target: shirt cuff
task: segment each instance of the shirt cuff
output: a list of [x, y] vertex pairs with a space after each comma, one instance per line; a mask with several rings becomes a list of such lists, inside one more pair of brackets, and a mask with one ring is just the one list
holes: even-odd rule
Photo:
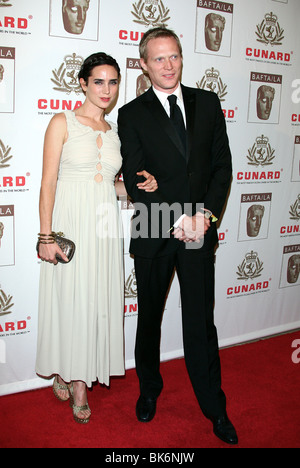
[[184, 218], [185, 216], [186, 218], [186, 214], [184, 214], [174, 223], [173, 227], [176, 229]]

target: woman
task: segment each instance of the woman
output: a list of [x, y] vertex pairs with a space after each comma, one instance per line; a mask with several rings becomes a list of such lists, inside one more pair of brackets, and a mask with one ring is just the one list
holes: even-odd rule
[[[119, 140], [115, 126], [105, 120], [105, 112], [116, 103], [119, 88], [120, 70], [115, 60], [102, 52], [90, 56], [84, 62], [78, 76], [81, 85], [86, 97], [84, 104], [74, 112], [68, 111], [56, 115], [52, 118], [45, 135], [42, 179], [40, 197], [40, 234], [39, 255], [42, 260], [40, 285], [38, 345], [36, 371], [41, 376], [54, 376], [53, 392], [60, 401], [70, 400], [75, 421], [86, 424], [92, 415], [87, 400], [87, 388], [95, 381], [109, 385], [110, 375], [124, 375], [123, 328], [124, 300], [122, 234], [116, 195], [126, 195], [123, 183], [115, 180], [122, 164]], [[56, 255], [68, 260], [52, 237], [52, 232], [62, 231], [66, 237], [74, 241], [76, 249], [73, 259], [68, 263], [57, 263]], [[158, 188], [155, 178], [143, 170], [145, 182], [138, 185], [141, 190], [154, 191]]]

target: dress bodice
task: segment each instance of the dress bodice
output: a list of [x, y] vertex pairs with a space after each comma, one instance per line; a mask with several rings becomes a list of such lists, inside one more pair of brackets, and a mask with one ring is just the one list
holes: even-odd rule
[[105, 132], [101, 131], [96, 131], [88, 126], [81, 124], [72, 111], [65, 111], [67, 125], [68, 137], [66, 143], [64, 144], [60, 162], [59, 176], [59, 180], [79, 180], [86, 181], [93, 180], [97, 183], [108, 182], [113, 184], [116, 175], [120, 169], [122, 164], [122, 160], [120, 152], [120, 141], [117, 132], [117, 127], [113, 123], [109, 122], [111, 129]]

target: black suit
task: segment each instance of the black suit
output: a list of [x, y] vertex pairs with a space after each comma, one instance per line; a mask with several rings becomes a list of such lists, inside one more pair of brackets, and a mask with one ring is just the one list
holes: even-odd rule
[[[179, 217], [178, 211], [172, 212], [167, 222], [159, 223], [151, 210], [155, 203], [161, 206], [182, 206], [182, 211], [192, 215], [197, 209], [196, 204], [201, 203], [217, 217], [221, 214], [226, 198], [232, 174], [231, 157], [226, 130], [225, 121], [218, 97], [214, 93], [182, 86], [182, 91], [186, 115], [187, 143], [185, 151], [172, 123], [152, 89], [120, 109], [118, 122], [123, 160], [123, 173], [127, 192], [135, 202], [144, 204], [148, 209], [147, 223], [149, 232], [155, 227], [153, 236], [131, 238], [130, 252], [135, 256], [139, 314], [136, 347], [136, 363], [142, 395], [156, 399], [162, 388], [162, 379], [159, 372], [159, 356], [160, 326], [164, 304], [171, 277], [176, 266], [181, 289], [184, 346], [186, 363], [196, 396], [204, 413], [213, 417], [225, 412], [225, 396], [221, 389], [221, 382], [217, 336], [213, 320], [214, 288], [214, 249], [217, 242], [217, 233], [215, 223], [211, 225], [205, 237], [203, 246], [199, 249], [189, 249], [172, 235], [168, 236], [166, 227]], [[138, 189], [136, 185], [140, 180], [136, 173], [144, 169], [154, 175], [158, 183], [158, 190], [152, 194]]]

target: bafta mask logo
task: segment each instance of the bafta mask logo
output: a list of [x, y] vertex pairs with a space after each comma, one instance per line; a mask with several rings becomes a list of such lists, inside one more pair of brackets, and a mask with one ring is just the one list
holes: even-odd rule
[[0, 169], [6, 168], [10, 166], [10, 164], [8, 164], [8, 161], [14, 156], [10, 155], [11, 147], [5, 147], [5, 146], [1, 139], [0, 140]]
[[265, 212], [265, 207], [261, 205], [253, 205], [248, 209], [247, 216], [247, 235], [250, 237], [257, 237], [260, 231], [261, 226], [263, 217]]
[[136, 298], [137, 296], [137, 286], [136, 281], [135, 270], [133, 269], [127, 280], [125, 284], [125, 298]]
[[294, 204], [290, 206], [290, 212], [289, 210], [290, 218], [291, 219], [297, 221], [299, 221], [300, 219], [300, 193], [297, 198], [297, 199]]
[[246, 254], [245, 258], [242, 263], [242, 264], [238, 266], [238, 270], [237, 273], [238, 279], [247, 281], [249, 279], [253, 280], [254, 279], [261, 276], [261, 273], [263, 269], [263, 262], [260, 261], [256, 252], [252, 251], [251, 252]]
[[263, 85], [258, 88], [257, 93], [256, 108], [257, 106], [257, 117], [262, 120], [268, 120], [271, 114], [272, 107], [273, 101], [275, 97], [275, 90], [272, 86]]
[[205, 21], [205, 41], [207, 49], [217, 52], [220, 48], [222, 41], [226, 21], [224, 17], [218, 14], [211, 13], [206, 16]]
[[156, 27], [166, 27], [168, 26], [167, 22], [170, 18], [169, 14], [170, 10], [164, 6], [162, 0], [140, 0], [133, 4], [133, 11], [131, 11], [132, 15], [135, 17], [134, 22], [140, 24], [147, 26]]
[[1, 221], [0, 223], [0, 249], [1, 247], [1, 239], [3, 238], [4, 232], [4, 225]]
[[255, 142], [252, 147], [253, 148], [248, 149], [248, 153], [247, 158], [249, 162], [247, 163], [250, 165], [256, 166], [256, 167], [260, 166], [264, 166], [273, 164], [273, 160], [275, 157], [275, 150], [271, 148], [271, 146], [269, 142], [269, 138], [263, 135], [257, 137]]
[[12, 4], [8, 2], [11, 0], [0, 0], [0, 8], [3, 7], [8, 7], [12, 6]]
[[82, 34], [85, 25], [87, 14], [89, 7], [90, 0], [62, 0], [62, 10], [63, 22], [65, 30], [69, 33], [78, 35]]
[[51, 80], [56, 86], [52, 89], [70, 94], [72, 91], [77, 95], [81, 94], [82, 90], [77, 78], [82, 64], [84, 60], [82, 56], [78, 56], [74, 53], [64, 57], [64, 61], [57, 70], [52, 70], [53, 76]]
[[278, 17], [271, 12], [266, 14], [261, 24], [257, 26], [256, 34], [258, 38], [257, 37], [257, 41], [267, 45], [269, 44], [273, 46], [276, 45], [282, 45], [282, 41], [284, 38], [283, 34], [284, 30], [280, 26], [278, 22]]
[[288, 261], [287, 270], [287, 281], [289, 284], [293, 284], [297, 282], [299, 277], [300, 267], [300, 255], [296, 254], [291, 256]]
[[11, 303], [12, 299], [12, 296], [8, 295], [8, 297], [2, 289], [0, 289], [0, 316], [8, 315], [8, 314], [12, 313], [12, 310], [10, 310], [13, 306], [15, 304]]
[[137, 97], [145, 93], [151, 86], [151, 81], [149, 77], [143, 73], [138, 76], [136, 84], [136, 97]]
[[3, 65], [1, 63], [0, 65], [0, 83], [3, 81], [4, 77], [4, 72], [5, 70]]
[[201, 80], [201, 81], [197, 82], [196, 84], [199, 89], [204, 89], [208, 90], [217, 94], [221, 102], [225, 100], [225, 96], [228, 94], [226, 90], [227, 90], [227, 85], [223, 83], [223, 82], [220, 76], [220, 72], [213, 67], [210, 69], [205, 70], [205, 74]]

